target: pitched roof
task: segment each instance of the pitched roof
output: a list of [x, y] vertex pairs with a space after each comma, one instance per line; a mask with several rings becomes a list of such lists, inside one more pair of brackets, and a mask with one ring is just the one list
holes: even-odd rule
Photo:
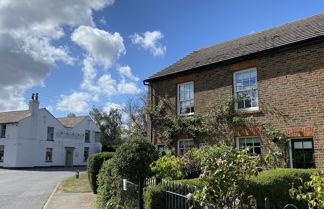
[[29, 110], [24, 110], [20, 111], [16, 111], [4, 112], [0, 112], [0, 122], [1, 124], [8, 123], [16, 123], [30, 116], [31, 116], [31, 114]]
[[61, 118], [57, 118], [65, 127], [69, 127], [70, 128], [74, 127], [78, 124], [84, 119], [88, 116], [80, 116], [78, 117], [69, 117]]
[[227, 61], [244, 56], [255, 54], [263, 51], [280, 47], [304, 41], [315, 38], [324, 38], [324, 13], [320, 13], [320, 14], [303, 19], [266, 30], [252, 34], [204, 48], [195, 51], [168, 67], [145, 80], [148, 81], [158, 78], [185, 71], [201, 67], [206, 65], [218, 63], [225, 61]]

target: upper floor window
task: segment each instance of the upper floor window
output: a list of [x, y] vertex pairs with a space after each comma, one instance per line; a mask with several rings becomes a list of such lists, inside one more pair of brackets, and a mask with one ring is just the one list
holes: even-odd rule
[[95, 135], [95, 142], [100, 142], [100, 132], [96, 132], [94, 133]]
[[241, 149], [246, 149], [244, 148], [250, 147], [250, 153], [253, 155], [260, 155], [261, 153], [261, 142], [260, 137], [255, 137], [247, 136], [245, 137], [238, 137], [237, 140], [237, 147]]
[[53, 141], [54, 139], [54, 127], [47, 127], [47, 140], [49, 141]]
[[258, 104], [258, 100], [257, 79], [257, 72], [256, 68], [252, 68], [252, 69], [245, 70], [237, 72], [234, 73], [234, 86], [235, 96], [237, 100], [235, 107], [236, 110], [241, 111], [257, 110], [259, 105]]
[[1, 126], [0, 124], [0, 138], [5, 138], [6, 136], [6, 124], [2, 124]]
[[85, 130], [85, 142], [89, 143], [90, 141], [90, 130]]
[[178, 115], [187, 115], [194, 114], [194, 82], [188, 82], [186, 83], [178, 84]]

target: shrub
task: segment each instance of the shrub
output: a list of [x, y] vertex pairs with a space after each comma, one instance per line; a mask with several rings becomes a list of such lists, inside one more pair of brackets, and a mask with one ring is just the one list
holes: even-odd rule
[[114, 153], [105, 152], [101, 152], [101, 153], [94, 154], [89, 157], [87, 163], [87, 165], [88, 177], [91, 188], [94, 194], [96, 194], [98, 185], [97, 184], [97, 176], [101, 167], [103, 162], [106, 160], [110, 159], [113, 157]]
[[181, 159], [171, 154], [171, 151], [167, 151], [165, 156], [160, 157], [160, 158], [151, 164], [151, 168], [155, 175], [163, 178], [166, 179], [172, 180], [179, 179], [182, 177], [181, 166]]
[[323, 208], [324, 206], [324, 170], [323, 170], [310, 176], [311, 180], [304, 183], [303, 179], [299, 179], [301, 184], [302, 185], [296, 188], [294, 184], [293, 185], [293, 189], [292, 187], [289, 191], [290, 196], [294, 199], [305, 202], [308, 206], [310, 208]]
[[270, 207], [273, 208], [282, 209], [286, 204], [290, 203], [294, 204], [299, 208], [307, 208], [306, 205], [300, 203], [295, 200], [291, 199], [289, 195], [289, 190], [293, 181], [297, 178], [301, 178], [305, 180], [305, 181], [309, 180], [310, 175], [316, 171], [316, 169], [278, 169], [274, 170], [270, 170], [261, 172], [257, 177], [252, 177], [248, 185], [245, 189], [246, 195], [253, 195], [257, 200], [259, 208], [264, 208], [264, 198], [267, 197], [270, 199]]
[[200, 162], [196, 156], [195, 155], [196, 150], [194, 149], [192, 150], [190, 150], [187, 152], [181, 157], [180, 166], [182, 174], [182, 178], [185, 179], [190, 179], [197, 178], [200, 176], [201, 172], [201, 168], [202, 166]]
[[158, 152], [152, 144], [144, 137], [135, 137], [122, 144], [115, 154], [114, 158], [114, 162], [117, 174], [135, 183], [139, 182], [138, 181], [140, 176], [147, 177], [151, 175], [152, 173], [150, 168], [150, 164], [154, 161], [158, 159]]
[[113, 160], [111, 159], [104, 162], [99, 172], [97, 180], [98, 187], [97, 190], [98, 193], [97, 198], [97, 203], [98, 207], [102, 208], [106, 208], [105, 207], [108, 201], [112, 199], [112, 197], [117, 196], [116, 191], [118, 191], [118, 185], [115, 183], [122, 180], [116, 175], [115, 169], [114, 171]]
[[166, 198], [165, 191], [165, 187], [162, 185], [157, 185], [155, 186], [150, 186], [145, 188], [144, 195], [144, 204], [145, 202], [144, 208], [147, 209], [162, 209], [166, 208], [165, 201], [166, 203], [165, 196]]

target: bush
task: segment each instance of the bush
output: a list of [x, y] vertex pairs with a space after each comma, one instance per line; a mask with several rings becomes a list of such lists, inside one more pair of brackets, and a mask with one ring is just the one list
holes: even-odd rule
[[102, 152], [100, 153], [94, 154], [89, 157], [87, 163], [87, 165], [88, 177], [91, 188], [94, 194], [96, 194], [98, 185], [97, 182], [97, 176], [102, 165], [104, 161], [112, 158], [114, 154], [115, 153], [106, 152]]
[[297, 178], [301, 178], [305, 180], [305, 181], [309, 180], [310, 175], [317, 171], [316, 169], [278, 169], [274, 170], [270, 170], [261, 172], [258, 176], [250, 178], [249, 186], [245, 189], [246, 195], [253, 195], [257, 199], [258, 207], [260, 208], [264, 208], [264, 198], [267, 197], [270, 199], [270, 207], [273, 208], [282, 209], [286, 204], [290, 203], [294, 204], [299, 208], [307, 208], [307, 206], [290, 198], [289, 194], [289, 190], [292, 186], [292, 182]]
[[144, 208], [147, 209], [165, 209], [166, 207], [165, 202], [166, 204], [165, 196], [166, 198], [165, 191], [165, 187], [162, 185], [157, 185], [155, 186], [150, 186], [145, 188], [144, 195], [144, 204], [145, 202]]
[[118, 190], [118, 185], [115, 183], [122, 180], [116, 175], [115, 176], [115, 171], [113, 165], [113, 160], [111, 159], [109, 160], [108, 160], [103, 163], [98, 175], [97, 182], [98, 186], [97, 191], [98, 192], [97, 199], [97, 204], [99, 208], [105, 208], [106, 205], [109, 199], [110, 200], [113, 196], [117, 196], [115, 192]]
[[192, 150], [190, 150], [187, 152], [181, 157], [180, 166], [182, 174], [182, 178], [185, 179], [190, 179], [197, 178], [200, 176], [201, 172], [201, 168], [202, 166], [199, 160], [198, 159], [195, 155], [196, 154], [196, 150], [194, 149]]
[[180, 179], [183, 175], [181, 171], [181, 158], [172, 155], [171, 151], [167, 151], [165, 156], [160, 157], [160, 158], [151, 164], [151, 168], [153, 172], [154, 172], [156, 176], [162, 177], [162, 178], [171, 180]]
[[114, 158], [114, 162], [117, 174], [135, 183], [139, 182], [138, 181], [140, 176], [147, 177], [153, 174], [152, 173], [150, 168], [150, 164], [154, 161], [158, 159], [158, 152], [152, 144], [144, 137], [135, 137], [122, 144], [115, 154]]

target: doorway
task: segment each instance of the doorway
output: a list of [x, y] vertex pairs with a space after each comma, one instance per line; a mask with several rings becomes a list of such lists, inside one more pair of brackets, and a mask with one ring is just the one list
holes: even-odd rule
[[65, 147], [66, 151], [65, 166], [67, 167], [73, 167], [73, 161], [74, 149], [76, 148], [72, 147], [66, 147], [66, 149]]

